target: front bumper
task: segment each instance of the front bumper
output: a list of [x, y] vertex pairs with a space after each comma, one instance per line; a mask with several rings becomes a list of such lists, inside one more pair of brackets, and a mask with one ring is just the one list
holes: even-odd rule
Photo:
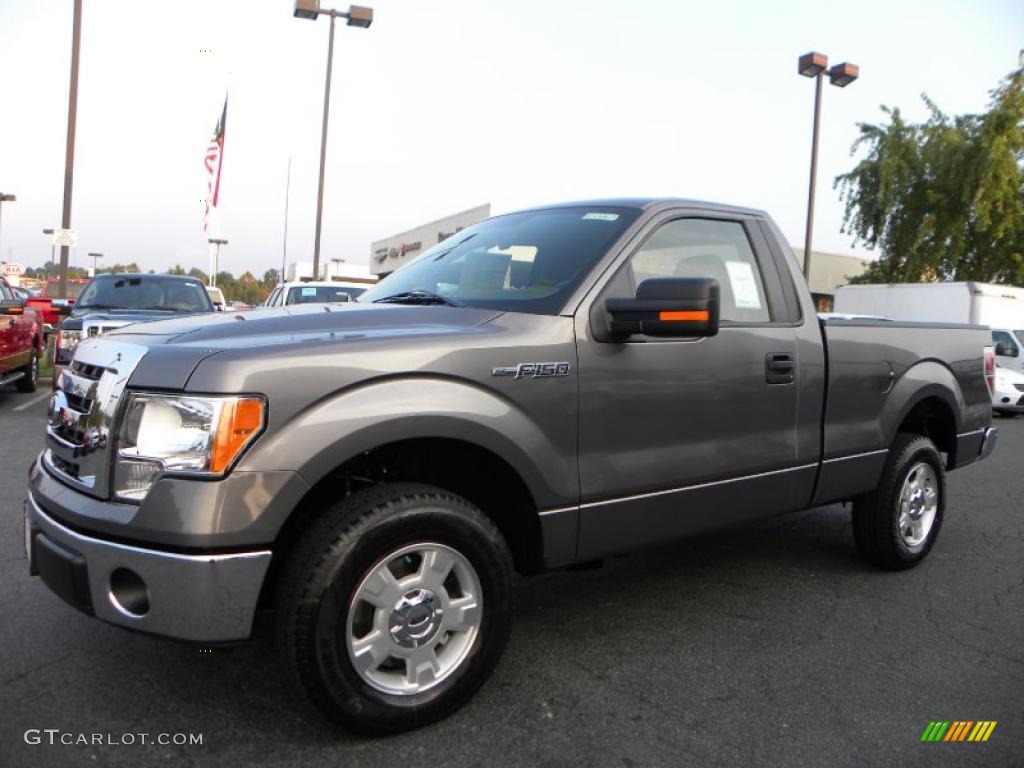
[[38, 573], [52, 590], [74, 606], [112, 624], [177, 639], [202, 642], [228, 642], [249, 638], [258, 598], [272, 554], [267, 549], [237, 553], [188, 555], [107, 541], [73, 531], [46, 514], [31, 493], [25, 503], [26, 540], [32, 571]]

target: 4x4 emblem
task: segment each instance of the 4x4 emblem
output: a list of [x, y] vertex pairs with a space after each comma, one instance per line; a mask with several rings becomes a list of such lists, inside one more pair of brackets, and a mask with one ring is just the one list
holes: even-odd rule
[[492, 375], [496, 377], [529, 378], [556, 377], [564, 377], [569, 375], [572, 365], [568, 362], [536, 362], [534, 363], [520, 363], [514, 366], [500, 367], [493, 368]]

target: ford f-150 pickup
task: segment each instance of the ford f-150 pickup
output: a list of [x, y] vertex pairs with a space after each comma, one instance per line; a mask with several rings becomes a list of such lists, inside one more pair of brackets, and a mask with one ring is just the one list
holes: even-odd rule
[[495, 667], [510, 631], [512, 575], [571, 565], [745, 521], [850, 500], [854, 543], [868, 562], [893, 571], [916, 566], [935, 544], [945, 515], [947, 472], [989, 455], [996, 442], [989, 402], [995, 360], [987, 328], [818, 317], [790, 250], [769, 217], [758, 210], [680, 200], [630, 199], [565, 204], [498, 216], [458, 232], [347, 304], [313, 304], [149, 322], [81, 340], [50, 404], [45, 448], [30, 471], [25, 533], [30, 569], [67, 602], [112, 624], [199, 643], [236, 642], [250, 637], [258, 608], [271, 608], [283, 657], [313, 702], [332, 720], [363, 731], [394, 732], [437, 720], [467, 700]]

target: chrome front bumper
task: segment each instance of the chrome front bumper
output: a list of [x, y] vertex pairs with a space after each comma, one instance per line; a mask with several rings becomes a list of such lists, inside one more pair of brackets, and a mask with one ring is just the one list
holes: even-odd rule
[[[250, 635], [257, 601], [272, 554], [269, 550], [224, 554], [187, 555], [138, 547], [94, 538], [67, 528], [45, 513], [30, 494], [25, 504], [26, 524], [26, 545], [32, 571], [40, 570], [48, 586], [71, 604], [113, 624], [168, 637], [199, 642], [225, 642], [246, 639]], [[50, 566], [43, 570], [42, 554]], [[40, 562], [30, 562], [35, 552]]]

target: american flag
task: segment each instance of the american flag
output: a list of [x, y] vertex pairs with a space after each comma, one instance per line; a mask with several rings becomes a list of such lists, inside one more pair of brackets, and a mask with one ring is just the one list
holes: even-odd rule
[[217, 123], [205, 155], [205, 168], [208, 175], [208, 191], [204, 214], [204, 231], [209, 228], [211, 210], [216, 208], [218, 204], [221, 173], [223, 162], [227, 101], [226, 95], [221, 117]]

